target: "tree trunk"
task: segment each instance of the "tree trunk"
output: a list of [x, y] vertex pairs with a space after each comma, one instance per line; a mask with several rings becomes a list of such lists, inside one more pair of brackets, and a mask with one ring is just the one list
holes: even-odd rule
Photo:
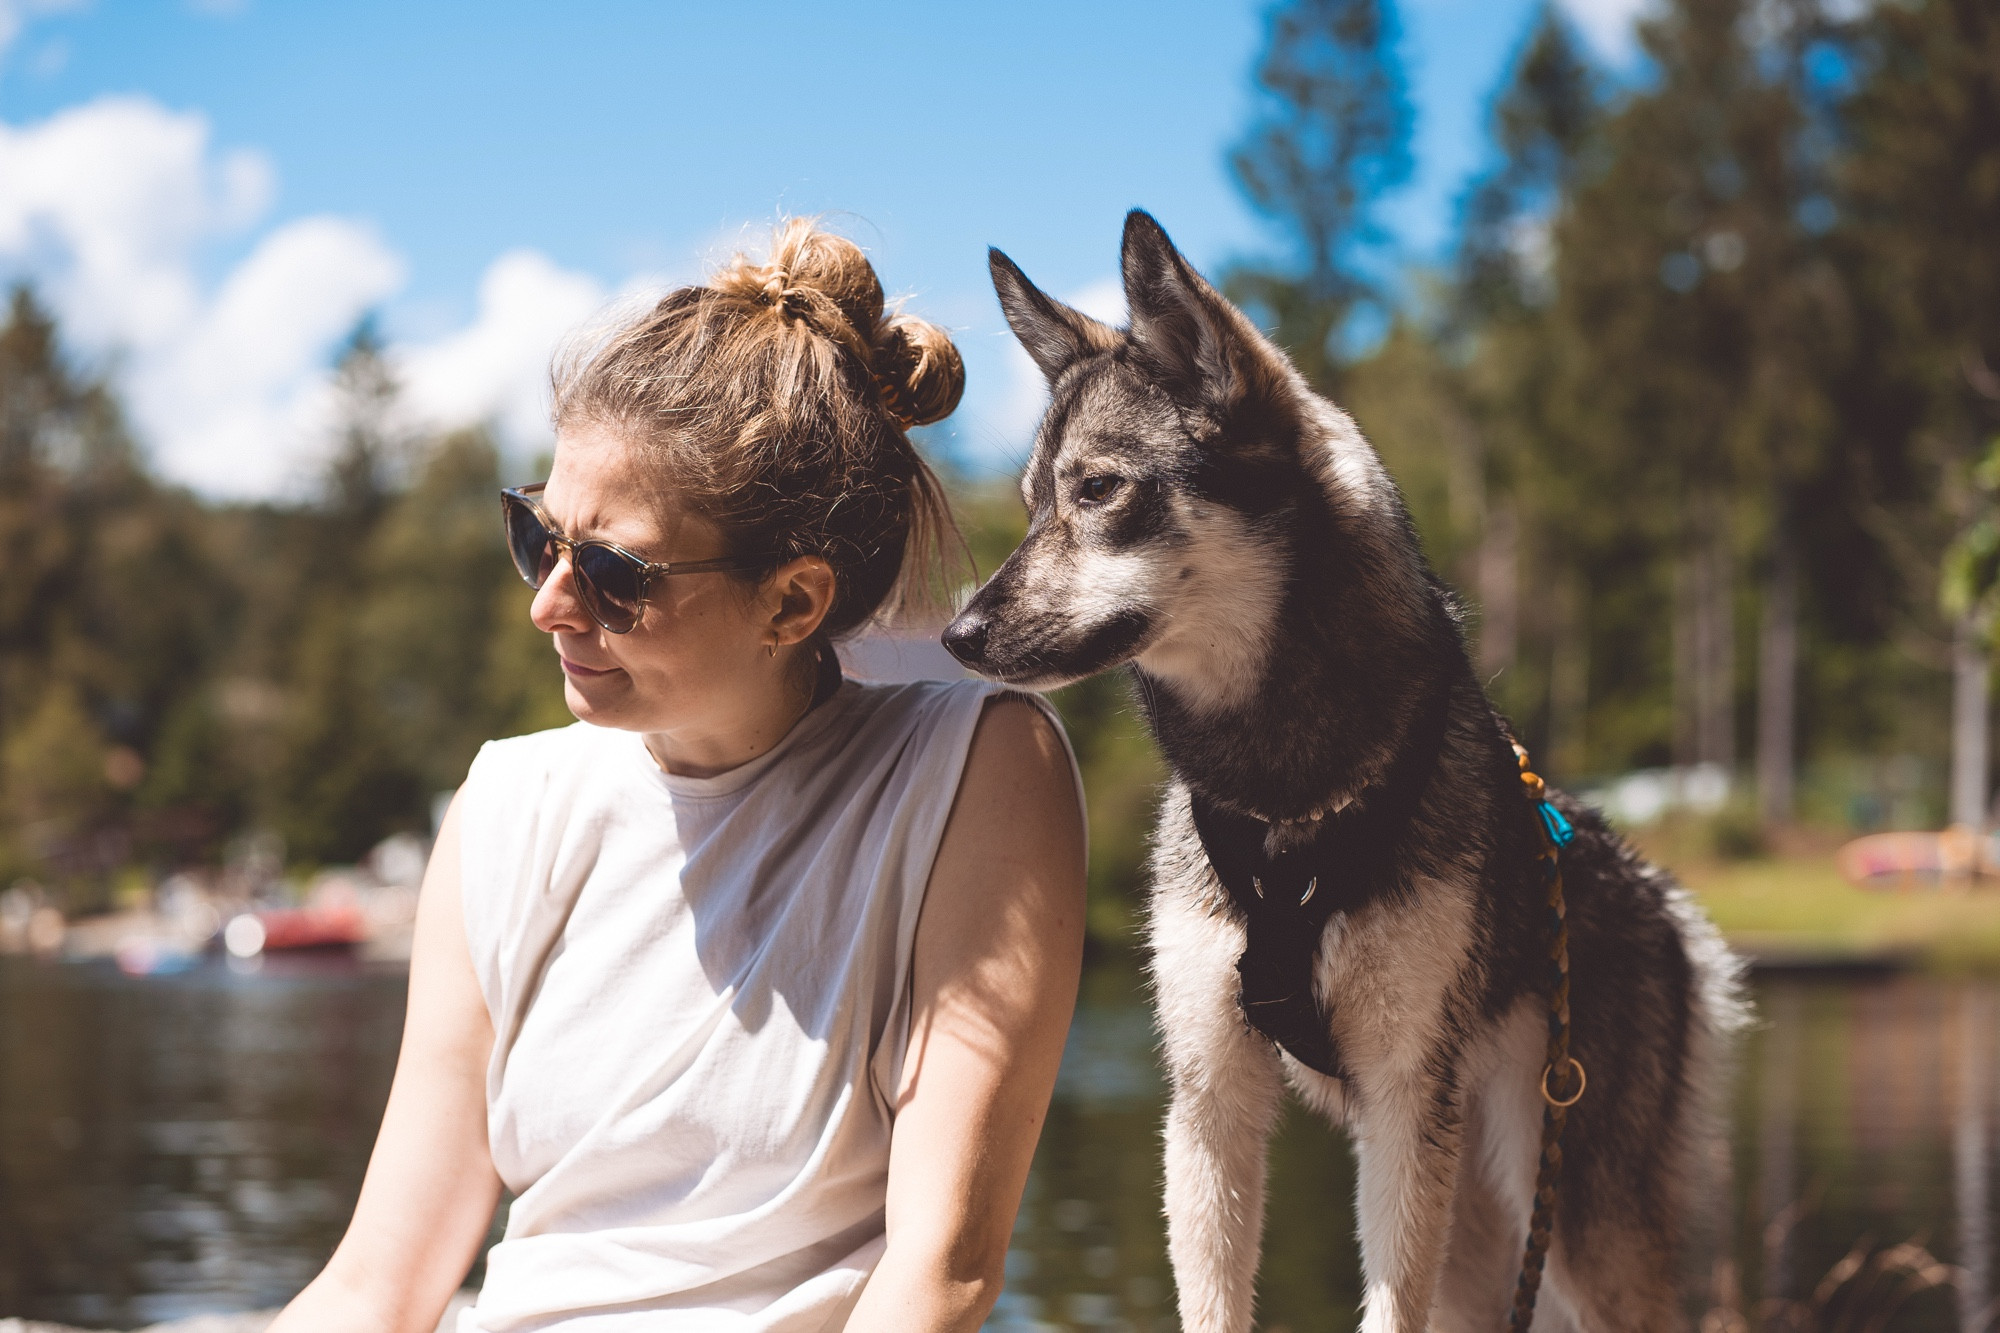
[[1586, 730], [1590, 653], [1587, 589], [1581, 577], [1571, 573], [1563, 575], [1555, 585], [1553, 650], [1549, 680], [1549, 762], [1551, 770], [1569, 781], [1586, 770]]
[[1672, 762], [1676, 768], [1687, 768], [1697, 762], [1699, 741], [1697, 718], [1698, 637], [1695, 612], [1699, 544], [1690, 536], [1676, 554], [1672, 570], [1671, 649], [1672, 719]]
[[1978, 626], [1971, 616], [1961, 618], [1956, 628], [1953, 649], [1954, 677], [1949, 818], [1952, 824], [1983, 831], [1988, 821], [1987, 788], [1989, 705], [1989, 657]]
[[1483, 517], [1477, 561], [1478, 588], [1481, 614], [1478, 642], [1478, 661], [1482, 682], [1490, 684], [1494, 678], [1514, 665], [1519, 649], [1518, 513], [1510, 497], [1489, 504]]
[[1688, 538], [1675, 574], [1674, 649], [1675, 761], [1677, 765], [1715, 764], [1727, 772], [1734, 766], [1734, 657], [1733, 548], [1726, 504], [1714, 495], [1696, 499]]
[[1719, 498], [1711, 498], [1703, 548], [1704, 564], [1698, 607], [1700, 670], [1698, 675], [1700, 736], [1698, 762], [1718, 765], [1726, 772], [1733, 769], [1735, 759], [1734, 702], [1735, 637], [1734, 628], [1734, 556], [1726, 506]]
[[1788, 526], [1781, 525], [1774, 536], [1771, 567], [1764, 595], [1760, 627], [1756, 765], [1760, 821], [1767, 827], [1789, 823], [1793, 816], [1796, 743], [1796, 690], [1798, 643], [1798, 569], [1796, 544]]

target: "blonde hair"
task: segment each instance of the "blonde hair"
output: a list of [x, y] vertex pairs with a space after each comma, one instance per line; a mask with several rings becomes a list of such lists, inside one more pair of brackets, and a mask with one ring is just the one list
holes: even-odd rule
[[860, 247], [804, 218], [790, 218], [777, 226], [768, 260], [759, 264], [739, 253], [704, 285], [679, 288], [637, 317], [558, 358], [553, 375], [555, 425], [590, 423], [619, 431], [638, 444], [672, 502], [721, 526], [734, 555], [770, 557], [768, 569], [805, 554], [823, 557], [836, 575], [836, 595], [821, 632], [831, 640], [873, 621], [921, 616], [941, 608], [964, 550], [941, 485], [909, 440], [907, 429], [949, 416], [961, 397], [965, 376], [958, 351], [942, 328], [886, 306], [880, 281]]

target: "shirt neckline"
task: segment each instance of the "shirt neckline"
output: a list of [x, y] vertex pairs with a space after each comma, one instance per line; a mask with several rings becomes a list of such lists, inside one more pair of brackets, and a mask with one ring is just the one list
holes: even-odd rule
[[861, 688], [854, 680], [844, 678], [838, 690], [800, 717], [769, 751], [729, 770], [703, 778], [664, 771], [645, 744], [643, 733], [631, 732], [631, 751], [650, 778], [670, 794], [683, 798], [708, 799], [732, 795], [751, 785], [785, 755], [823, 733], [837, 715], [845, 712]]

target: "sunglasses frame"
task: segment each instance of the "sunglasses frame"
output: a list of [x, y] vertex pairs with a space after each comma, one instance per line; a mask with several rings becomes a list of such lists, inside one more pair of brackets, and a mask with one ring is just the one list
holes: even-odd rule
[[[643, 615], [648, 590], [653, 577], [708, 572], [748, 572], [769, 566], [775, 556], [724, 557], [690, 561], [652, 562], [616, 544], [600, 539], [573, 539], [564, 534], [535, 497], [544, 490], [546, 482], [527, 485], [502, 489], [503, 522], [509, 526], [508, 543], [511, 561], [514, 557], [508, 501], [518, 502], [531, 512], [561, 556], [569, 560], [581, 603], [594, 621], [608, 633], [625, 634], [636, 628]], [[621, 629], [607, 623], [593, 603], [603, 594], [578, 568], [576, 552], [593, 547], [607, 551], [636, 571], [637, 589], [632, 623]], [[540, 586], [515, 564], [525, 583], [539, 592]]]

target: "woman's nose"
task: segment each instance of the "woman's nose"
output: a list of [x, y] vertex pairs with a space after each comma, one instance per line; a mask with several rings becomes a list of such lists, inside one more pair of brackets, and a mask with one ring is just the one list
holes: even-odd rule
[[536, 592], [530, 610], [531, 621], [541, 632], [550, 633], [565, 631], [575, 633], [586, 632], [595, 626], [577, 595], [570, 558], [564, 553]]

